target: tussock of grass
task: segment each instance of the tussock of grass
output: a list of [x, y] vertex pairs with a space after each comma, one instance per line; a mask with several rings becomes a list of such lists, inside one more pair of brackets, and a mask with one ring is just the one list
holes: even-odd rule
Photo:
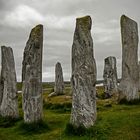
[[[95, 138], [100, 139], [105, 139], [110, 132], [110, 130], [109, 132], [110, 128], [108, 124], [106, 123], [108, 122], [104, 122], [103, 124], [97, 122], [96, 124], [95, 122], [95, 125], [89, 128], [84, 128], [86, 127], [82, 126], [77, 127], [69, 123], [67, 124], [65, 129], [64, 131], [65, 135], [70, 136], [68, 137], [73, 136], [86, 136], [87, 139]], [[106, 125], [106, 127], [103, 126]]]

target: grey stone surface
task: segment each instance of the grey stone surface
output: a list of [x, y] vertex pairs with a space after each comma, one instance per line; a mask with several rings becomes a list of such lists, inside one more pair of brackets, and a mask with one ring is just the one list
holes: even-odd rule
[[3, 82], [2, 84], [1, 74], [0, 77], [0, 106], [2, 101], [3, 95]]
[[54, 91], [56, 94], [57, 95], [63, 94], [64, 92], [64, 86], [63, 73], [61, 65], [61, 63], [57, 62], [55, 68], [55, 82]]
[[119, 88], [120, 92], [119, 96], [119, 100], [124, 99], [128, 100], [128, 101], [132, 100], [137, 99], [139, 98], [138, 89], [139, 78], [138, 69], [138, 28], [137, 23], [133, 20], [129, 18], [124, 15], [121, 18], [121, 26], [122, 44], [122, 80], [121, 80]]
[[1, 116], [5, 117], [18, 118], [19, 114], [18, 113], [18, 100], [16, 84], [17, 81], [16, 80], [15, 63], [14, 60], [13, 52], [12, 48], [3, 46], [1, 48], [2, 63], [1, 74], [1, 91], [2, 97], [1, 101], [0, 112]]
[[96, 91], [95, 87], [96, 81], [96, 65], [93, 53], [93, 41], [91, 35], [91, 31], [92, 21], [90, 16], [84, 16], [86, 17], [78, 18], [76, 20], [76, 26], [72, 48], [72, 75], [71, 79], [72, 93], [73, 94], [72, 101], [72, 109], [70, 123], [78, 127], [79, 126], [84, 126], [88, 128], [94, 125], [96, 118]]
[[118, 92], [118, 84], [117, 71], [116, 62], [116, 58], [112, 56], [110, 56], [104, 59], [104, 74], [103, 72], [104, 83], [103, 83], [104, 85], [105, 93], [109, 93], [110, 95], [114, 95], [113, 94]]
[[139, 82], [138, 89], [140, 92], [140, 60], [138, 65], [139, 73]]
[[56, 96], [58, 95], [54, 92], [51, 93], [47, 96], [50, 97]]
[[42, 119], [43, 113], [42, 108], [43, 110], [42, 91], [42, 60], [43, 42], [43, 25], [37, 25], [37, 26], [33, 28], [31, 32], [25, 48], [24, 53], [23, 66], [22, 71], [23, 89], [22, 87], [23, 95], [23, 102], [24, 120], [27, 124], [28, 123], [36, 122]]

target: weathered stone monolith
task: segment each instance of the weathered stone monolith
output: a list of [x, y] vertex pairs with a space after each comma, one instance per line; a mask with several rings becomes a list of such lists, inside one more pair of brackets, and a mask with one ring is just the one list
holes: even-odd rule
[[96, 65], [93, 53], [93, 41], [91, 35], [91, 31], [92, 21], [90, 16], [84, 16], [86, 17], [78, 18], [76, 20], [76, 26], [72, 48], [72, 73], [71, 82], [73, 98], [72, 101], [72, 107], [71, 118], [70, 123], [73, 125], [78, 127], [81, 126], [88, 128], [94, 125], [96, 118], [96, 91], [95, 87], [96, 81]]
[[2, 91], [1, 98], [2, 96], [0, 110], [0, 115], [4, 117], [18, 118], [19, 114], [18, 113], [18, 100], [16, 84], [16, 79], [15, 64], [14, 59], [13, 52], [12, 48], [3, 46], [2, 45], [1, 50], [2, 63], [1, 72], [1, 93]]
[[126, 99], [127, 101], [136, 100], [134, 99], [139, 99], [138, 88], [139, 79], [138, 66], [138, 28], [137, 23], [133, 20], [129, 18], [124, 15], [121, 18], [121, 26], [122, 44], [122, 80], [121, 80], [119, 88], [120, 92], [119, 96], [119, 100]]
[[3, 85], [1, 77], [1, 74], [0, 76], [0, 107], [1, 105], [1, 104], [3, 96]]
[[42, 96], [42, 60], [43, 42], [43, 25], [37, 25], [36, 27], [32, 29], [24, 51], [24, 57], [22, 65], [23, 65], [22, 72], [23, 90], [22, 88], [23, 94], [23, 104], [24, 118], [24, 122], [29, 123], [31, 123], [39, 121], [42, 119], [43, 112], [42, 111], [43, 107]]
[[56, 95], [58, 95], [63, 94], [64, 90], [64, 86], [63, 73], [61, 65], [58, 61], [55, 67], [55, 84], [54, 91]]
[[104, 86], [105, 93], [107, 93], [111, 96], [116, 93], [117, 93], [118, 89], [118, 82], [117, 73], [116, 62], [116, 58], [112, 56], [105, 58], [104, 61], [104, 74], [103, 72], [104, 84], [103, 82]]
[[139, 73], [139, 83], [138, 88], [139, 86], [139, 93], [140, 91], [140, 61], [138, 62], [139, 64], [138, 63]]

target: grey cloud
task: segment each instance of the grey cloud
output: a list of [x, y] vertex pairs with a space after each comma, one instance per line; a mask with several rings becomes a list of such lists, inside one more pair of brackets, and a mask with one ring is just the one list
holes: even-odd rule
[[[19, 82], [21, 79], [21, 71], [23, 51], [30, 33], [31, 29], [37, 24], [42, 23], [44, 26], [44, 41], [43, 64], [43, 81], [54, 81], [54, 67], [57, 61], [60, 61], [62, 65], [64, 74], [64, 79], [69, 81], [71, 73], [71, 48], [73, 41], [73, 37], [75, 26], [75, 20], [77, 16], [91, 15], [93, 21], [92, 32], [93, 39], [94, 43], [94, 53], [96, 60], [98, 72], [98, 79], [102, 79], [103, 68], [104, 62], [104, 58], [111, 55], [117, 57], [117, 62], [119, 77], [121, 76], [121, 45], [120, 22], [120, 15], [125, 14], [140, 23], [140, 15], [139, 10], [140, 0], [110, 0], [106, 1], [100, 0], [74, 0], [76, 1], [68, 0], [53, 0], [49, 1], [39, 0], [9, 0], [8, 2], [5, 0], [0, 0], [0, 45], [5, 45], [13, 47], [16, 64], [17, 75]], [[20, 20], [16, 20], [17, 22], [20, 21], [19, 23], [13, 22], [12, 27], [11, 24], [12, 21], [8, 20], [10, 23], [4, 22], [5, 17], [14, 11], [18, 6], [23, 6], [27, 7], [32, 15], [34, 11], [39, 16], [39, 20], [31, 15], [31, 19], [27, 19], [27, 23], [23, 26], [16, 26], [20, 24], [25, 24]], [[28, 22], [30, 23], [28, 26]]]

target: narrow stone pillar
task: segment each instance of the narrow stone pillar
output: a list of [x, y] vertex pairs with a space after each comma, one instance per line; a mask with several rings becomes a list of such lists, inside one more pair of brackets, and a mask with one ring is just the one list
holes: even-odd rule
[[120, 88], [119, 100], [124, 99], [125, 99], [128, 101], [132, 100], [139, 99], [138, 88], [139, 79], [138, 68], [138, 28], [137, 23], [133, 20], [129, 18], [124, 15], [121, 18], [121, 26], [122, 44], [122, 79], [120, 83], [119, 90]]
[[3, 85], [1, 77], [1, 74], [0, 77], [0, 106], [1, 106], [3, 95]]
[[63, 73], [61, 65], [61, 63], [57, 62], [56, 66], [55, 67], [55, 84], [54, 91], [56, 95], [59, 95], [64, 93], [64, 86]]
[[104, 61], [104, 73], [103, 75], [104, 81], [103, 85], [104, 84], [105, 93], [107, 93], [111, 95], [114, 95], [112, 94], [117, 93], [118, 89], [118, 82], [117, 73], [116, 62], [116, 58], [112, 56], [105, 58]]
[[1, 84], [0, 88], [1, 92], [1, 102], [0, 111], [0, 115], [4, 117], [18, 118], [19, 115], [18, 110], [18, 100], [16, 84], [16, 78], [15, 65], [13, 52], [12, 48], [3, 46], [1, 48], [2, 63], [1, 74]]
[[91, 31], [92, 21], [90, 16], [84, 16], [86, 17], [78, 18], [76, 20], [76, 26], [72, 48], [72, 73], [71, 82], [73, 98], [72, 101], [72, 109], [70, 123], [78, 127], [79, 126], [84, 126], [88, 128], [94, 125], [96, 118], [96, 91], [95, 87], [96, 81], [96, 65], [93, 53], [93, 41], [91, 35]]
[[23, 103], [24, 121], [26, 123], [30, 123], [39, 121], [42, 119], [43, 111], [42, 89], [42, 60], [43, 42], [43, 25], [37, 25], [37, 26], [33, 28], [31, 32], [24, 51], [24, 57], [22, 65], [23, 65], [22, 69], [22, 73], [23, 89], [22, 88], [23, 94]]
[[140, 91], [140, 60], [138, 66], [139, 70], [138, 68], [139, 72], [139, 87], [138, 85], [139, 89], [139, 93]]

